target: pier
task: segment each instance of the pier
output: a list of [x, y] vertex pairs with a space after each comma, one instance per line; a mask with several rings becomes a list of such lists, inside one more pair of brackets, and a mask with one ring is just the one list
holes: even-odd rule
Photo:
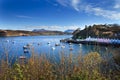
[[68, 39], [60, 40], [60, 42], [74, 43], [77, 44], [83, 44], [94, 45], [107, 46], [120, 47], [120, 40], [118, 39], [112, 39], [98, 38], [89, 38], [91, 37], [84, 39], [75, 39], [77, 40], [72, 39]]

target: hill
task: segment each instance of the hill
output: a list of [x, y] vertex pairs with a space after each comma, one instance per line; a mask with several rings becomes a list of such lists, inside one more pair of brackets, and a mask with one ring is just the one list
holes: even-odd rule
[[89, 26], [85, 26], [85, 29], [82, 30], [78, 29], [73, 32], [73, 39], [85, 38], [91, 36], [89, 37], [93, 37], [98, 38], [96, 37], [103, 38], [113, 38], [120, 39], [120, 25], [116, 24], [107, 24], [103, 25], [97, 25]]
[[64, 33], [60, 31], [49, 31], [45, 30], [47, 31], [38, 32], [34, 31], [30, 31], [18, 30], [0, 30], [0, 36], [29, 36], [42, 35], [63, 35]]

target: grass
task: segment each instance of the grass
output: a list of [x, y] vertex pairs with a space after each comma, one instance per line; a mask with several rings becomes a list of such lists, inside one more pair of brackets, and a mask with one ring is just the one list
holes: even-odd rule
[[52, 60], [51, 57], [45, 54], [38, 55], [34, 53], [34, 51], [33, 50], [32, 55], [29, 59], [20, 59], [18, 58], [14, 64], [8, 62], [8, 57], [6, 52], [5, 56], [6, 54], [6, 59], [0, 59], [0, 80], [120, 80], [120, 69], [114, 69], [113, 66], [111, 68], [110, 64], [111, 66], [110, 60], [105, 59], [97, 52], [93, 52], [89, 53], [82, 57], [80, 53], [78, 56], [73, 56], [73, 55], [71, 52], [70, 54], [66, 56], [64, 52], [61, 52], [59, 56], [59, 61], [54, 60], [55, 58], [55, 56], [52, 56]]

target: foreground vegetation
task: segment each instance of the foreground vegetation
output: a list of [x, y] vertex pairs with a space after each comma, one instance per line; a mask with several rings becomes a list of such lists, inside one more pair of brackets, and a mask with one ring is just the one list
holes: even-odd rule
[[55, 61], [56, 57], [54, 56], [52, 56], [52, 59], [50, 55], [46, 55], [42, 54], [38, 56], [33, 53], [32, 54], [31, 58], [27, 59], [19, 59], [13, 64], [8, 62], [7, 59], [1, 59], [0, 62], [0, 80], [120, 80], [120, 70], [118, 69], [114, 69], [112, 65], [112, 67], [109, 65], [111, 65], [110, 61], [105, 58], [102, 58], [99, 53], [96, 52], [92, 52], [84, 56], [83, 57], [80, 53], [77, 57], [73, 56], [70, 52], [70, 54], [66, 56], [65, 53], [61, 52], [59, 55], [59, 58], [56, 60]]

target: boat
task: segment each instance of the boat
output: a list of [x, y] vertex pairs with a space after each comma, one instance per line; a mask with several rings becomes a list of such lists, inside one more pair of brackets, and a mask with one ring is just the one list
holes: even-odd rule
[[52, 47], [52, 50], [55, 50], [55, 47]]
[[60, 47], [64, 49], [66, 47], [63, 45]]
[[56, 43], [55, 46], [60, 46], [60, 44], [58, 43]]

